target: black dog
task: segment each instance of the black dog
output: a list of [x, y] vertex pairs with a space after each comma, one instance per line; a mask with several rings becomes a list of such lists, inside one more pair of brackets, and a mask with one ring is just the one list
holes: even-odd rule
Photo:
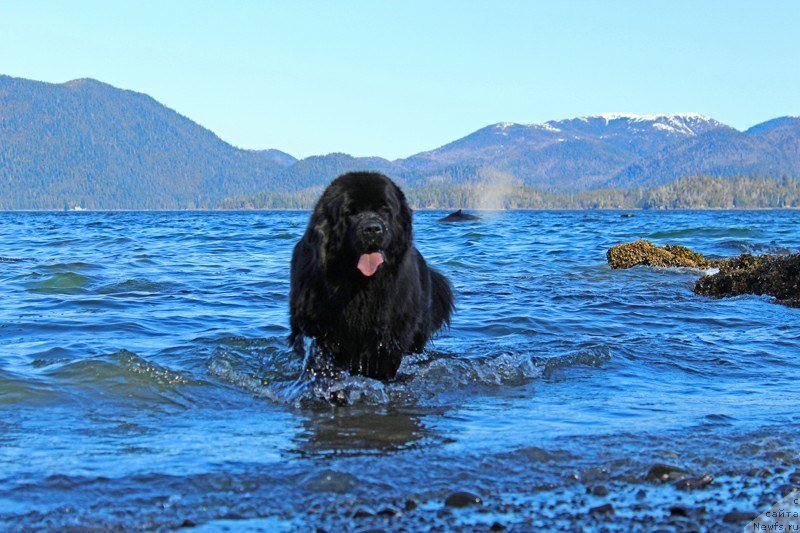
[[377, 173], [353, 172], [338, 177], [327, 188], [316, 205], [305, 233], [294, 249], [291, 265], [290, 317], [291, 332], [289, 340], [297, 352], [303, 354], [303, 337], [315, 338], [317, 350], [330, 357], [336, 366], [352, 373], [380, 379], [393, 379], [405, 354], [421, 352], [432, 335], [449, 322], [454, 307], [451, 287], [445, 277], [429, 267], [412, 242], [412, 213], [401, 190], [387, 177]]

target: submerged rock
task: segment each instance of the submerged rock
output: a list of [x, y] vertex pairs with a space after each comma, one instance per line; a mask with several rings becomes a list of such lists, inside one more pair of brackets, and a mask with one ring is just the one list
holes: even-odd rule
[[800, 254], [785, 256], [764, 255], [758, 256], [745, 254], [720, 262], [718, 273], [701, 277], [695, 285], [694, 292], [703, 295], [720, 297], [733, 296], [745, 294], [768, 295], [775, 297], [778, 302], [794, 307], [800, 307]]
[[650, 241], [641, 239], [636, 241], [614, 246], [607, 251], [607, 260], [612, 269], [623, 269], [641, 265], [659, 267], [684, 267], [705, 269], [717, 266], [719, 262], [708, 258], [683, 246], [675, 245], [656, 246]]
[[606, 486], [602, 485], [598, 485], [593, 487], [589, 488], [589, 493], [595, 496], [607, 496], [610, 492], [608, 488]]
[[308, 489], [321, 492], [344, 493], [359, 483], [359, 479], [348, 473], [327, 469], [318, 472], [314, 472], [306, 476], [303, 480], [303, 486]]
[[673, 483], [673, 486], [679, 490], [690, 491], [700, 489], [704, 489], [713, 482], [713, 477], [706, 474], [701, 476], [681, 479]]
[[479, 216], [467, 213], [463, 213], [462, 209], [460, 209], [438, 220], [438, 222], [457, 222], [474, 221], [478, 221], [482, 219]]
[[687, 472], [679, 467], [658, 463], [651, 467], [645, 477], [648, 482], [656, 482], [661, 483], [679, 480], [687, 477]]

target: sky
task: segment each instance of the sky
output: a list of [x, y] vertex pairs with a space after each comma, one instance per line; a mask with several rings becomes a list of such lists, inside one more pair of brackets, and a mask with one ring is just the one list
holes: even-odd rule
[[147, 94], [210, 129], [232, 145], [251, 149], [278, 148], [298, 157], [335, 152], [396, 158], [432, 149], [496, 122], [530, 123], [609, 112], [650, 114], [698, 112], [740, 129], [777, 116], [800, 114], [800, 2], [794, 1], [485, 1], [281, 1], [81, 1], [1, 0], [0, 5], [0, 74], [58, 83], [86, 76]]

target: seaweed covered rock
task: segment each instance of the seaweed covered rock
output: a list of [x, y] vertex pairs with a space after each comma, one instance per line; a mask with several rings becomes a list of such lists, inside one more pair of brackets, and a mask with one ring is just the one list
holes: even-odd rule
[[633, 242], [616, 245], [609, 249], [607, 253], [607, 260], [612, 269], [623, 269], [641, 265], [659, 267], [684, 267], [704, 269], [718, 266], [719, 262], [708, 258], [683, 246], [675, 245], [656, 246], [650, 241], [641, 239]]
[[778, 302], [795, 307], [800, 307], [800, 254], [784, 256], [765, 255], [757, 256], [744, 254], [719, 263], [719, 272], [701, 277], [696, 284], [693, 292], [703, 295], [721, 297], [745, 294], [768, 295], [775, 297]]

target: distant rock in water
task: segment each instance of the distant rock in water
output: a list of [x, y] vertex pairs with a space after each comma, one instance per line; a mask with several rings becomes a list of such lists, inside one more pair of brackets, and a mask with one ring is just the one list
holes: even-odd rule
[[800, 307], [800, 254], [785, 256], [764, 255], [758, 256], [745, 254], [722, 261], [716, 274], [703, 276], [696, 284], [694, 292], [702, 295], [722, 297], [746, 294], [767, 295], [775, 297], [778, 302], [793, 307]]
[[479, 216], [467, 213], [463, 213], [462, 209], [460, 209], [438, 220], [438, 222], [459, 222], [474, 221], [478, 221], [483, 220]]
[[623, 269], [641, 265], [657, 267], [683, 267], [705, 269], [718, 266], [719, 261], [712, 260], [683, 246], [673, 245], [657, 246], [646, 240], [638, 240], [633, 242], [616, 245], [609, 249], [607, 253], [607, 260], [612, 269]]

